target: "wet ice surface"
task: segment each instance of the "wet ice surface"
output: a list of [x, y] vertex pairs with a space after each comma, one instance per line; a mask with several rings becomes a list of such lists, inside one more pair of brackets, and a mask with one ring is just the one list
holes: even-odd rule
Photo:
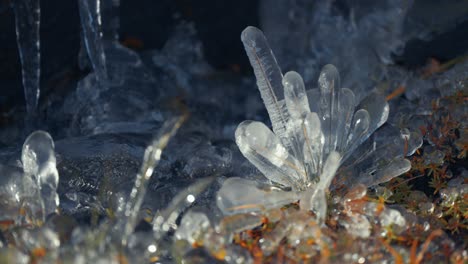
[[[93, 71], [78, 82], [76, 88], [42, 117], [41, 123], [57, 129], [50, 131], [55, 140], [56, 167], [60, 176], [57, 192], [60, 198], [60, 210], [63, 215], [70, 215], [84, 227], [92, 222], [93, 214], [104, 216], [107, 208], [119, 208], [119, 198], [129, 195], [141, 166], [145, 151], [154, 133], [162, 128], [165, 121], [175, 116], [186, 106], [190, 115], [162, 154], [160, 162], [148, 182], [147, 196], [139, 207], [155, 212], [166, 207], [182, 189], [204, 177], [213, 176], [218, 179], [201, 198], [200, 204], [212, 206], [214, 193], [226, 177], [239, 176], [265, 183], [259, 171], [243, 157], [234, 142], [234, 130], [245, 118], [269, 123], [253, 78], [215, 72], [204, 59], [200, 43], [191, 24], [181, 24], [161, 50], [148, 51], [140, 54], [113, 41], [113, 24], [108, 21], [102, 23], [104, 33], [112, 37], [101, 37], [96, 7], [88, 6], [97, 2], [85, 0], [81, 6], [84, 41]], [[357, 102], [366, 97], [375, 84], [386, 84], [377, 88], [384, 96], [403, 83], [407, 86], [405, 99], [398, 98], [390, 102], [389, 127], [384, 127], [376, 141], [384, 142], [387, 138], [403, 131], [406, 137], [387, 145], [392, 153], [404, 153], [401, 143], [408, 139], [410, 150], [420, 146], [420, 137], [417, 133], [418, 124], [431, 111], [429, 102], [440, 95], [449, 95], [455, 90], [466, 89], [466, 63], [460, 64], [438, 76], [424, 79], [403, 69], [392, 66], [391, 53], [397, 50], [405, 41], [401, 28], [406, 12], [404, 5], [388, 3], [373, 10], [356, 10], [356, 20], [333, 15], [326, 4], [317, 7], [309, 22], [301, 5], [284, 8], [291, 16], [276, 16], [291, 19], [291, 24], [287, 24], [297, 38], [286, 41], [282, 30], [272, 30], [283, 24], [267, 12], [284, 12], [279, 8], [263, 7], [263, 23], [268, 37], [284, 68], [302, 71], [306, 84], [314, 87], [321, 65], [335, 63], [342, 73], [342, 86], [350, 88], [356, 95]], [[260, 215], [244, 215], [239, 220], [226, 218], [222, 224], [216, 225], [213, 220], [221, 217], [217, 211], [207, 213], [210, 222], [204, 214], [195, 211], [185, 214], [175, 235], [181, 253], [174, 258], [185, 256], [192, 248], [185, 243], [205, 242], [207, 251], [216, 257], [228, 237], [233, 233], [258, 226]], [[2, 175], [1, 196], [9, 199], [17, 193], [18, 181], [27, 162], [20, 162], [21, 149], [10, 142], [1, 140], [10, 147], [1, 149]], [[261, 246], [266, 253], [273, 252], [287, 232], [291, 240], [302, 239], [318, 232], [318, 228], [301, 222], [302, 212], [289, 212], [279, 217], [286, 223], [295, 218], [299, 224], [293, 233], [291, 224], [279, 225], [266, 236], [267, 240]], [[340, 222], [342, 226], [362, 237], [369, 236], [369, 223], [349, 205], [347, 219]], [[58, 246], [56, 236], [45, 229], [39, 236], [30, 232], [18, 233], [19, 241], [30, 241], [29, 236], [41, 237], [35, 241], [52, 252]], [[384, 227], [394, 222], [398, 226], [405, 225], [394, 209], [387, 208], [375, 221]], [[125, 244], [135, 249], [134, 256], [144, 246], [153, 245], [142, 237], [127, 234]], [[228, 254], [227, 262], [237, 259], [251, 260], [250, 256], [230, 245], [224, 249]], [[444, 200], [448, 204], [466, 190], [451, 186], [444, 191]], [[51, 198], [42, 205], [33, 203], [30, 208], [52, 208], [54, 192], [42, 196]], [[87, 233], [77, 231], [73, 240], [77, 245], [86, 240]], [[354, 167], [359, 172], [375, 163], [378, 157], [372, 157], [361, 167]], [[32, 196], [43, 191], [34, 183], [27, 181]], [[6, 216], [15, 215], [16, 209], [1, 204]], [[391, 20], [395, 31], [386, 32], [381, 26]], [[376, 210], [372, 204], [365, 207], [369, 216]], [[436, 160], [438, 155], [428, 150], [425, 154]], [[299, 199], [294, 197], [283, 197], [288, 203]], [[115, 252], [106, 251], [102, 259], [112, 256]], [[34, 100], [27, 98], [29, 108], [34, 107]], [[53, 171], [50, 185], [57, 185]], [[37, 245], [25, 245], [24, 248], [37, 248]], [[46, 215], [56, 209], [45, 209]], [[130, 230], [137, 224], [130, 221]], [[40, 215], [40, 221], [45, 221], [45, 215]], [[301, 237], [301, 229], [308, 229]], [[222, 230], [221, 235], [213, 230]], [[144, 257], [150, 257], [145, 250]], [[18, 252], [18, 258], [25, 257]], [[312, 23], [317, 26], [307, 28]], [[26, 140], [16, 138], [17, 142]]]

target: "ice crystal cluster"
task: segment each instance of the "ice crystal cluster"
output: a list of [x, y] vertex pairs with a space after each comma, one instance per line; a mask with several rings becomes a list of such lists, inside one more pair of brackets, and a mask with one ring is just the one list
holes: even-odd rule
[[[300, 200], [301, 208], [314, 211], [319, 219], [324, 219], [326, 212], [326, 194], [337, 173], [344, 176], [338, 177], [336, 185], [345, 184], [349, 187], [358, 183], [372, 186], [389, 180], [409, 170], [410, 162], [404, 158], [405, 152], [395, 153], [390, 149], [384, 150], [373, 140], [369, 143], [363, 144], [375, 131], [386, 122], [389, 112], [389, 107], [384, 97], [372, 93], [358, 104], [352, 90], [340, 87], [340, 79], [338, 71], [333, 65], [324, 65], [318, 80], [318, 89], [306, 90], [302, 78], [297, 72], [291, 71], [283, 75], [263, 33], [255, 27], [248, 27], [243, 32], [241, 38], [257, 79], [257, 84], [270, 118], [273, 130], [269, 129], [264, 123], [255, 121], [244, 121], [238, 127], [235, 133], [236, 142], [243, 155], [266, 177], [270, 180], [271, 186], [260, 186], [255, 182], [240, 178], [231, 178], [226, 180], [218, 194], [217, 201], [219, 207], [226, 215], [266, 210]], [[390, 142], [404, 144], [404, 136], [397, 132], [394, 136], [386, 139]]]

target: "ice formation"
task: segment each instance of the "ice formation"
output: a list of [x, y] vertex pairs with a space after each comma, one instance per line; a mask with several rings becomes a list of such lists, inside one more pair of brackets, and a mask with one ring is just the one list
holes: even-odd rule
[[23, 169], [8, 165], [1, 165], [1, 173], [3, 184], [0, 195], [4, 201], [0, 208], [2, 212], [1, 221], [13, 221], [19, 225], [33, 224], [34, 225], [42, 225], [45, 221], [47, 216], [58, 211], [59, 199], [57, 192], [57, 188], [59, 177], [56, 165], [56, 160], [54, 148], [54, 143], [51, 137], [47, 132], [41, 131], [35, 131], [25, 140], [22, 151], [21, 160]]
[[161, 158], [162, 151], [167, 145], [170, 138], [174, 135], [181, 125], [185, 118], [174, 118], [164, 124], [150, 146], [149, 145], [145, 151], [143, 164], [140, 171], [137, 175], [134, 187], [131, 192], [127, 203], [126, 203], [124, 215], [127, 218], [122, 240], [125, 245], [128, 237], [133, 231], [137, 223], [137, 217], [145, 196], [149, 180], [153, 173], [154, 169], [158, 164]]
[[56, 165], [56, 160], [54, 148], [54, 143], [51, 137], [47, 132], [41, 131], [36, 131], [27, 138], [23, 146], [22, 155], [21, 159], [23, 164], [24, 175], [32, 178], [36, 183], [39, 189], [44, 208], [45, 216], [55, 212], [59, 204], [59, 198], [57, 192], [57, 188], [59, 177]]
[[[320, 74], [318, 82], [319, 88], [306, 91], [302, 78], [298, 73], [291, 71], [283, 76], [263, 33], [255, 27], [248, 27], [243, 32], [241, 37], [257, 79], [257, 84], [271, 120], [273, 132], [262, 122], [244, 121], [238, 127], [235, 134], [236, 142], [241, 152], [263, 175], [269, 179], [272, 186], [258, 187], [255, 182], [237, 178], [229, 178], [218, 192], [217, 203], [220, 209], [227, 215], [232, 214], [261, 211], [300, 200], [301, 208], [314, 211], [319, 219], [324, 220], [327, 206], [326, 194], [339, 167], [343, 166], [339, 174], [347, 175], [338, 180], [350, 187], [360, 182], [370, 186], [387, 181], [409, 170], [410, 162], [404, 158], [405, 152], [397, 153], [393, 149], [400, 150], [400, 147], [383, 150], [373, 139], [370, 144], [362, 144], [388, 119], [389, 107], [385, 99], [376, 93], [372, 93], [358, 104], [352, 91], [346, 88], [341, 88], [338, 70], [332, 65], [326, 65]], [[386, 139], [404, 147], [404, 139], [397, 129], [397, 133]]]
[[104, 44], [102, 40], [103, 36], [102, 30], [101, 7], [101, 1], [89, 0], [85, 0], [83, 1], [79, 1], [79, 7], [80, 15], [82, 23], [83, 35], [84, 42], [97, 80], [100, 82], [106, 80], [107, 78], [106, 57], [104, 51]]
[[40, 0], [19, 0], [17, 1], [12, 1], [13, 9], [15, 14], [15, 18], [17, 41], [22, 67], [22, 79], [25, 97], [27, 111], [30, 117], [35, 113], [38, 103], [40, 92], [40, 8]]
[[[281, 59], [295, 52], [302, 57], [297, 62], [305, 79], [315, 78], [313, 71], [333, 54], [332, 62], [349, 78], [342, 89], [337, 69], [331, 65], [325, 66], [319, 76], [319, 88], [306, 90], [301, 75], [290, 71], [283, 76], [263, 35], [257, 29], [249, 28], [243, 33], [243, 41], [255, 71], [259, 88], [272, 122], [273, 131], [261, 122], [245, 121], [237, 128], [236, 139], [240, 153], [231, 139], [239, 118], [257, 119], [260, 106], [247, 88], [253, 83], [248, 79], [233, 83], [209, 67], [203, 57], [201, 44], [191, 24], [181, 24], [161, 51], [134, 52], [118, 43], [118, 0], [84, 1], [79, 2], [84, 42], [92, 71], [57, 107], [47, 108], [47, 122], [62, 126], [63, 110], [73, 118], [72, 125], [55, 128], [54, 135], [78, 136], [57, 140], [56, 145], [45, 131], [32, 133], [24, 143], [21, 161], [10, 157], [10, 149], [2, 147], [0, 173], [0, 262], [11, 263], [144, 263], [148, 262], [215, 263], [222, 261], [230, 263], [329, 261], [333, 263], [410, 261], [416, 258], [441, 262], [449, 257], [466, 258], [466, 251], [457, 249], [456, 243], [438, 230], [440, 223], [449, 219], [449, 230], [456, 230], [459, 219], [463, 225], [463, 202], [468, 190], [466, 172], [452, 178], [432, 200], [422, 192], [411, 190], [408, 195], [409, 203], [393, 202], [395, 189], [414, 179], [398, 178], [385, 186], [379, 185], [408, 170], [409, 163], [405, 156], [411, 155], [422, 143], [419, 127], [434, 124], [445, 127], [443, 114], [433, 124], [417, 115], [432, 113], [427, 88], [438, 88], [442, 94], [451, 95], [454, 89], [461, 93], [466, 86], [466, 63], [458, 65], [438, 78], [422, 81], [416, 76], [407, 79], [409, 84], [422, 89], [406, 90], [406, 99], [422, 98], [417, 109], [414, 103], [391, 100], [392, 110], [400, 106], [398, 115], [388, 117], [388, 100], [368, 89], [375, 80], [366, 80], [370, 69], [380, 62], [388, 63], [390, 52], [398, 47], [403, 11], [399, 1], [360, 19], [346, 18], [321, 11], [331, 8], [329, 0], [314, 6], [315, 34], [307, 34], [309, 22], [290, 25], [287, 32], [278, 32], [279, 39], [287, 35], [289, 41]], [[183, 120], [163, 117], [161, 107], [156, 101], [161, 93], [175, 94], [180, 87], [187, 95], [192, 118], [167, 152], [164, 148]], [[435, 130], [424, 136], [430, 146], [424, 148], [422, 156], [427, 166], [446, 167], [446, 154], [439, 141], [444, 136]], [[214, 189], [207, 189], [215, 179], [205, 175], [225, 175], [216, 182], [222, 184], [217, 201], [220, 210], [211, 207]], [[268, 183], [246, 179], [256, 173], [241, 154], [269, 179]], [[400, 11], [402, 15], [395, 22], [397, 26], [385, 34], [385, 21]], [[455, 146], [466, 153], [464, 125]], [[57, 162], [60, 173], [61, 207], [58, 214], [57, 178]], [[304, 15], [292, 12], [288, 15], [272, 16], [276, 19], [302, 19]], [[311, 53], [297, 47], [317, 37], [321, 40], [310, 45]], [[449, 113], [461, 120], [466, 111], [461, 107]], [[292, 11], [304, 11], [304, 1], [291, 1], [284, 4], [299, 4]], [[421, 243], [433, 229], [440, 239]], [[156, 128], [160, 131], [147, 147], [146, 142]], [[391, 78], [400, 80], [408, 77], [407, 70]], [[184, 177], [194, 183], [181, 190]], [[81, 222], [84, 215], [91, 218], [89, 227]], [[348, 41], [346, 46], [336, 39]], [[18, 45], [26, 47], [26, 40]]]
[[[200, 179], [177, 194], [166, 207], [156, 212], [151, 224], [153, 233], [143, 235], [135, 231], [135, 227], [142, 219], [141, 207], [148, 186], [148, 182], [161, 158], [162, 152], [185, 119], [185, 115], [165, 122], [146, 150], [140, 171], [137, 175], [132, 192], [127, 196], [120, 193], [110, 195], [115, 196], [114, 203], [108, 210], [112, 211], [111, 216], [94, 228], [77, 227], [75, 221], [59, 214], [51, 214], [57, 212], [59, 201], [57, 193], [58, 175], [53, 141], [49, 134], [43, 131], [36, 131], [27, 138], [24, 144], [21, 158], [23, 169], [8, 165], [0, 165], [0, 197], [2, 201], [0, 205], [0, 224], [5, 225], [15, 224], [18, 228], [7, 230], [19, 251], [9, 251], [7, 255], [3, 254], [3, 241], [0, 241], [0, 261], [27, 263], [33, 258], [43, 254], [40, 260], [48, 263], [55, 262], [59, 259], [73, 263], [80, 263], [92, 261], [102, 261], [109, 263], [120, 257], [139, 263], [169, 255], [170, 245], [166, 240], [168, 233], [178, 229], [179, 224], [176, 220], [198, 199], [200, 194], [213, 182], [213, 177]], [[182, 230], [177, 233], [188, 237], [187, 226], [182, 223]], [[64, 233], [69, 237], [69, 244], [61, 245]]]

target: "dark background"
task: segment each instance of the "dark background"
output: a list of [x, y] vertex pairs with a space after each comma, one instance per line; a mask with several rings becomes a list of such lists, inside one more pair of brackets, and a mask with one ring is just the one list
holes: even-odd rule
[[[161, 48], [176, 25], [182, 21], [192, 21], [203, 44], [206, 59], [217, 70], [239, 72], [243, 74], [250, 74], [250, 68], [239, 38], [240, 32], [248, 25], [259, 26], [258, 0], [221, 1], [217, 0], [137, 0], [121, 0], [121, 17], [120, 40], [125, 45], [139, 51]], [[80, 79], [87, 73], [79, 70], [77, 58], [80, 47], [80, 24], [77, 1], [43, 0], [41, 4], [41, 79], [41, 98], [57, 83]], [[419, 16], [432, 20], [440, 20], [444, 27], [436, 30], [430, 40], [410, 40], [405, 47], [404, 54], [395, 59], [397, 63], [405, 67], [414, 68], [420, 67], [426, 63], [428, 58], [436, 58], [442, 62], [455, 58], [466, 52], [468, 45], [468, 12], [451, 8], [461, 1], [428, 1], [420, 0], [413, 3], [412, 16]], [[12, 110], [17, 106], [24, 106], [24, 97], [21, 82], [21, 69], [16, 42], [14, 19], [9, 0], [0, 0], [0, 111], [4, 113]], [[334, 4], [339, 12], [349, 12], [349, 4], [354, 1], [338, 0]], [[6, 122], [3, 117], [0, 124]], [[366, 1], [361, 1], [364, 6]]]

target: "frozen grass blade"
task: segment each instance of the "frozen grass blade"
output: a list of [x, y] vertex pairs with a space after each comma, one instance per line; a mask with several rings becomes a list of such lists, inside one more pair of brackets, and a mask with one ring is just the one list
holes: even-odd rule
[[137, 223], [137, 216], [146, 193], [148, 182], [152, 175], [155, 168], [160, 161], [162, 152], [167, 145], [169, 141], [175, 134], [185, 120], [186, 116], [181, 116], [170, 119], [164, 123], [158, 134], [154, 138], [151, 145], [146, 148], [142, 165], [140, 171], [137, 175], [134, 186], [130, 194], [130, 196], [125, 208], [124, 214], [126, 219], [125, 223], [124, 232], [122, 238], [122, 244], [125, 245], [129, 236], [133, 231]]

